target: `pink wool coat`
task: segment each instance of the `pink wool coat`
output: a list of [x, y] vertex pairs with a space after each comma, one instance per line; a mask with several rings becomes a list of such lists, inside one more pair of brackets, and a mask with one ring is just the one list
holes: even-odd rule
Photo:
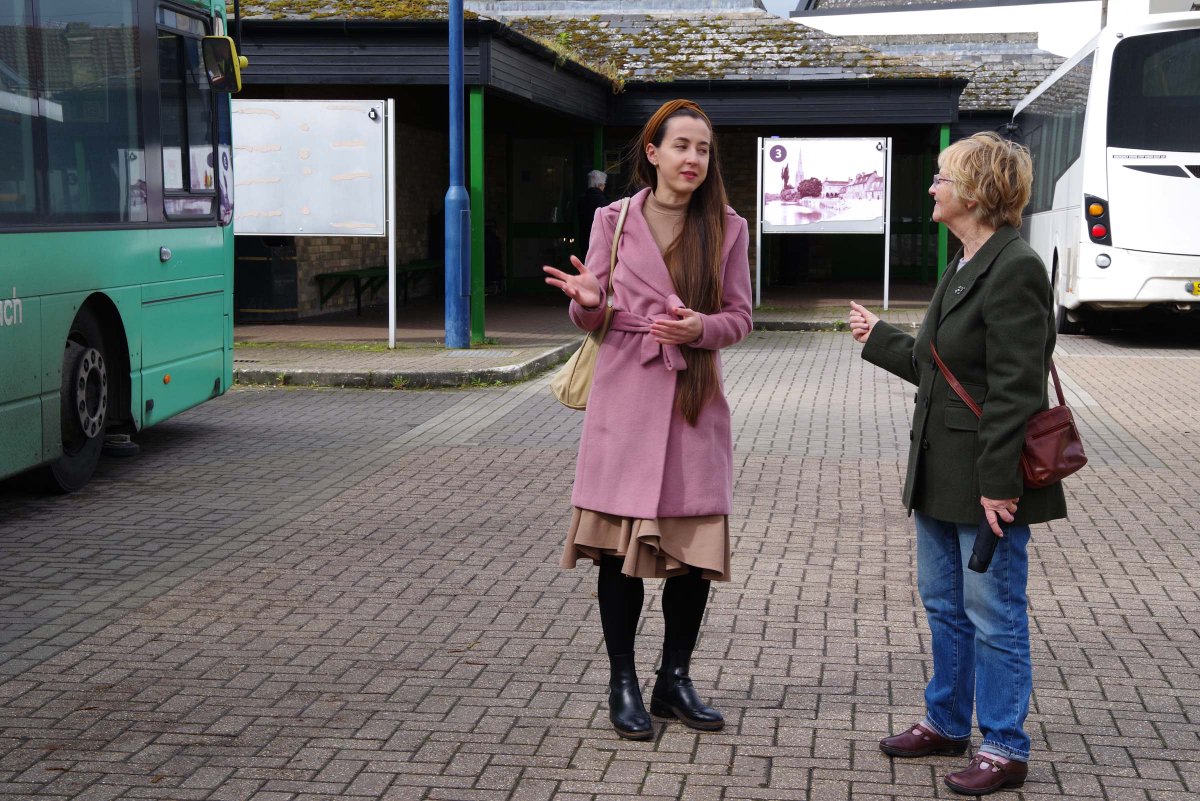
[[[703, 409], [693, 428], [674, 407], [677, 372], [687, 367], [677, 346], [660, 346], [647, 331], [654, 318], [678, 319], [667, 310], [681, 306], [659, 249], [641, 212], [648, 188], [633, 196], [618, 247], [618, 262], [613, 282], [614, 312], [612, 324], [599, 351], [579, 449], [572, 502], [575, 507], [611, 514], [644, 519], [648, 518], [729, 514], [732, 506], [732, 445], [730, 411], [722, 387]], [[748, 229], [746, 220], [727, 208], [725, 240], [722, 255], [722, 310], [703, 316], [703, 335], [690, 346], [717, 351], [745, 339], [751, 329], [751, 285], [748, 261]], [[606, 294], [611, 244], [620, 210], [619, 201], [597, 211], [585, 264]], [[597, 309], [589, 310], [572, 301], [570, 319], [585, 332], [603, 327], [605, 298]], [[720, 375], [720, 353], [715, 354]]]

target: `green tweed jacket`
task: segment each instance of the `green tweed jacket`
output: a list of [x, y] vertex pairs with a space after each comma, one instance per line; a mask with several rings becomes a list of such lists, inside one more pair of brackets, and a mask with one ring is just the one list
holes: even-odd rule
[[[959, 255], [955, 256], [938, 285], [925, 318], [915, 338], [882, 321], [875, 325], [863, 349], [862, 358], [918, 386], [903, 499], [907, 507], [944, 521], [976, 525], [982, 518], [980, 495], [995, 499], [1019, 498], [1016, 524], [1034, 524], [1067, 516], [1062, 483], [1038, 489], [1024, 488], [1018, 464], [1028, 416], [1048, 407], [1048, 372], [1055, 341], [1051, 288], [1041, 259], [1008, 225], [996, 232], [961, 270], [956, 271]], [[931, 357], [930, 342], [936, 343], [941, 358], [984, 412], [979, 419], [950, 387]]]

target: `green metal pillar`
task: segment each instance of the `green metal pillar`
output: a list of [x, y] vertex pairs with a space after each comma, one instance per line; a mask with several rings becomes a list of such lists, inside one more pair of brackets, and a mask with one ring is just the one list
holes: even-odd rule
[[472, 344], [482, 344], [484, 340], [485, 259], [484, 232], [485, 217], [484, 208], [484, 90], [482, 86], [474, 86], [469, 88], [469, 190], [471, 213], [471, 278], [470, 327]]
[[[939, 281], [946, 268], [948, 257], [948, 231], [944, 225], [938, 225], [937, 274]], [[943, 124], [940, 129], [939, 140], [939, 153], [950, 146], [950, 130], [948, 124]]]
[[[920, 273], [919, 278], [922, 283], [928, 281], [931, 274], [936, 274], [937, 270], [936, 264], [931, 271], [929, 261], [929, 231], [931, 223], [930, 217], [932, 205], [932, 201], [927, 190], [919, 190], [921, 194], [919, 202], [921, 224], [920, 237], [920, 261], [919, 265]], [[933, 161], [930, 153], [927, 150], [922, 158], [922, 165], [921, 180], [927, 180], [931, 176]]]

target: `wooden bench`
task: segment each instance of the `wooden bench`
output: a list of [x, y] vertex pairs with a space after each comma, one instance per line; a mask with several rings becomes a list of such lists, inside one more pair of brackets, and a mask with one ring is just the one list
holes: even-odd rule
[[[361, 315], [362, 298], [365, 294], [369, 298], [386, 285], [388, 280], [388, 271], [386, 266], [373, 266], [318, 274], [313, 277], [318, 286], [319, 304], [321, 308], [349, 281], [352, 285], [356, 302], [356, 314]], [[424, 259], [411, 261], [396, 267], [397, 288], [403, 290], [403, 302], [408, 303], [410, 283], [424, 274], [433, 274], [442, 265], [438, 260]]]

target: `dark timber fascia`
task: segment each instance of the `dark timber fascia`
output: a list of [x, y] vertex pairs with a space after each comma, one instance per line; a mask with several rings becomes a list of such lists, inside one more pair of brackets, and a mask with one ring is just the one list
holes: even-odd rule
[[[441, 20], [245, 20], [243, 52], [251, 61], [244, 74], [248, 84], [291, 85], [379, 85], [384, 86], [445, 85], [449, 83], [448, 23]], [[592, 124], [604, 123], [612, 81], [572, 61], [561, 59], [554, 51], [493, 20], [467, 20], [464, 29], [464, 83], [524, 99]]]
[[683, 96], [701, 104], [716, 126], [778, 126], [934, 124], [954, 123], [958, 116], [958, 99], [968, 82], [963, 78], [868, 78], [822, 80], [746, 80], [740, 81], [682, 80], [665, 83], [627, 83], [624, 92], [610, 99], [609, 124], [615, 126], [639, 126], [666, 100]]

